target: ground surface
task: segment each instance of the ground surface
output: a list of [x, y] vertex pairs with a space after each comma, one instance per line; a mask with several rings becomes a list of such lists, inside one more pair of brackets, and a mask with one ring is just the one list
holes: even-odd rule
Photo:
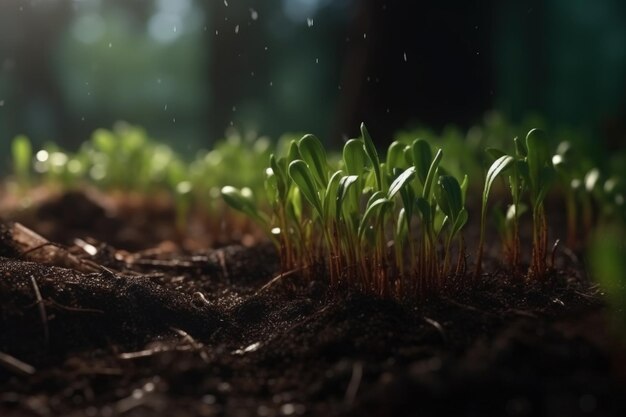
[[22, 256], [12, 243], [9, 225], [0, 229], [0, 352], [20, 361], [0, 360], [0, 416], [286, 416], [290, 415], [351, 416], [455, 415], [460, 416], [626, 416], [626, 350], [610, 332], [609, 315], [599, 292], [587, 282], [575, 259], [560, 258], [560, 269], [545, 283], [522, 283], [502, 270], [486, 277], [474, 289], [464, 288], [423, 302], [382, 300], [363, 294], [327, 294], [324, 278], [304, 283], [296, 274], [263, 289], [279, 268], [273, 249], [262, 244], [254, 247], [229, 246], [217, 250], [172, 254], [165, 251], [145, 251], [136, 256], [99, 244], [88, 268], [60, 268], [58, 259], [43, 261], [33, 252]]

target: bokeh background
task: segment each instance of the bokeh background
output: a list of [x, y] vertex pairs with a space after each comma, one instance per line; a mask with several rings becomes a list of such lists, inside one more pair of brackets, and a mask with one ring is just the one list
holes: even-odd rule
[[276, 137], [286, 131], [312, 131], [330, 145], [339, 145], [344, 138], [357, 135], [359, 122], [365, 121], [374, 137], [384, 144], [399, 129], [422, 125], [438, 129], [449, 123], [465, 128], [481, 121], [486, 111], [495, 109], [514, 122], [535, 113], [551, 123], [592, 131], [591, 138], [617, 148], [626, 140], [626, 3], [622, 0], [437, 1], [357, 0], [1, 0], [0, 5], [0, 150], [6, 157], [11, 137], [24, 132], [38, 145], [50, 140], [73, 149], [97, 127], [111, 127], [117, 119], [144, 126], [151, 136], [168, 142], [183, 152], [208, 147], [230, 127]]

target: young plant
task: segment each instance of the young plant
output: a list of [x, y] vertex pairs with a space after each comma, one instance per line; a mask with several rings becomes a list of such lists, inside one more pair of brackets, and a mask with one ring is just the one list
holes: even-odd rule
[[29, 139], [25, 135], [21, 135], [14, 138], [12, 142], [11, 147], [14, 174], [21, 190], [24, 191], [30, 186], [31, 180], [31, 166], [33, 155], [32, 146]]
[[547, 223], [545, 215], [544, 202], [546, 196], [553, 183], [555, 175], [548, 139], [543, 130], [533, 129], [526, 135], [526, 146], [528, 151], [527, 162], [528, 171], [522, 174], [528, 178], [529, 192], [533, 223], [533, 241], [531, 261], [529, 272], [530, 277], [543, 278], [547, 271], [546, 257], [547, 253]]
[[514, 157], [507, 155], [502, 155], [493, 162], [488, 171], [486, 176], [482, 195], [481, 204], [480, 232], [476, 263], [475, 277], [478, 277], [481, 273], [483, 252], [484, 250], [485, 228], [487, 213], [487, 205], [490, 192], [493, 184], [498, 176], [514, 163]]

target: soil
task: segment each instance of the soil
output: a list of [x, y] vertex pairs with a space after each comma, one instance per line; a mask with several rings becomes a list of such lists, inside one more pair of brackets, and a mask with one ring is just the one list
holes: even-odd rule
[[[490, 274], [471, 286], [463, 285], [426, 300], [390, 300], [344, 290], [329, 294], [324, 276], [306, 282], [295, 273], [265, 286], [278, 272], [278, 258], [272, 247], [262, 243], [247, 247], [232, 244], [212, 250], [183, 250], [174, 242], [147, 249], [159, 243], [158, 234], [152, 233], [143, 246], [136, 241], [121, 250], [109, 243], [124, 244], [117, 232], [133, 227], [123, 220], [140, 216], [103, 219], [104, 214], [74, 195], [45, 206], [35, 217], [19, 219], [35, 231], [45, 230], [68, 247], [46, 245], [25, 253], [16, 243], [12, 223], [3, 221], [0, 227], [0, 416], [441, 416], [626, 416], [626, 347], [611, 324], [611, 314], [599, 290], [586, 279], [583, 265], [564, 251], [557, 253], [558, 268], [545, 282], [521, 282], [491, 260]], [[96, 223], [61, 214], [79, 207]], [[90, 255], [71, 243], [76, 236], [90, 244]], [[40, 256], [45, 251], [59, 256]]]

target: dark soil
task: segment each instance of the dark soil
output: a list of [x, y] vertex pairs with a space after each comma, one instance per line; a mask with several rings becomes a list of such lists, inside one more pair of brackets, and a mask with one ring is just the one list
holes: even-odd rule
[[82, 272], [36, 261], [19, 253], [12, 243], [10, 227], [5, 223], [0, 229], [0, 355], [0, 416], [392, 416], [626, 416], [626, 350], [610, 330], [610, 315], [598, 290], [586, 280], [581, 264], [559, 254], [560, 270], [543, 283], [520, 282], [501, 269], [470, 288], [463, 286], [427, 300], [394, 301], [346, 291], [329, 295], [323, 277], [308, 283], [295, 274], [263, 288], [278, 271], [278, 260], [271, 246], [260, 244], [251, 248], [228, 246], [212, 251], [189, 252], [157, 250], [132, 255], [92, 241], [99, 253], [82, 257], [98, 265], [96, 272]]

